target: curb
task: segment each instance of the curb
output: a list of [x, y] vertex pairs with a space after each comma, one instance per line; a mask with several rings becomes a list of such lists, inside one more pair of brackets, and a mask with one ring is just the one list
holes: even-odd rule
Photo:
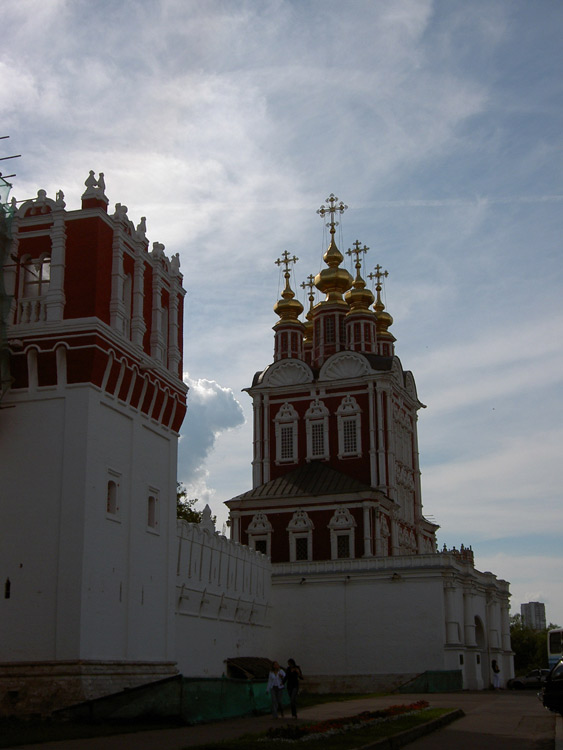
[[[423, 736], [431, 733], [465, 716], [463, 709], [454, 709], [447, 714], [411, 729], [400, 733], [391, 737], [361, 746], [358, 750], [395, 750], [404, 746]], [[561, 750], [563, 750], [563, 734], [562, 741]], [[559, 746], [555, 747], [560, 750]]]
[[556, 717], [555, 732], [555, 744], [554, 746], [555, 750], [563, 750], [563, 715], [557, 713]]

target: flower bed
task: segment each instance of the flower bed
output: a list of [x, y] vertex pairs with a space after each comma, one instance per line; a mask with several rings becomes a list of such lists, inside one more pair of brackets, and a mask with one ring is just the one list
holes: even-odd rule
[[275, 727], [268, 730], [264, 741], [275, 739], [293, 742], [311, 740], [359, 729], [400, 716], [427, 708], [429, 704], [425, 701], [419, 701], [408, 705], [394, 705], [382, 710], [363, 712], [354, 716], [301, 725], [288, 725], [281, 727]]

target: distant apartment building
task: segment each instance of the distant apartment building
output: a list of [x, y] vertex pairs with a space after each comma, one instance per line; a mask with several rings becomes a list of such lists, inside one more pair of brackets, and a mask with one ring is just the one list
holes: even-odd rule
[[546, 623], [545, 604], [540, 602], [530, 602], [521, 604], [521, 614], [523, 625], [531, 628], [535, 630], [543, 630], [547, 627]]

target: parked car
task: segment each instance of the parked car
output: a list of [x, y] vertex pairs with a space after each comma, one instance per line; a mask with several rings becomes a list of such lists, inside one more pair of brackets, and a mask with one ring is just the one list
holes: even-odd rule
[[508, 680], [507, 685], [508, 689], [514, 689], [537, 688], [543, 687], [550, 672], [550, 669], [535, 669], [524, 676], [516, 677]]
[[552, 712], [559, 713], [563, 716], [563, 659], [561, 659], [553, 668], [548, 676], [547, 680], [539, 696], [542, 700], [544, 706]]

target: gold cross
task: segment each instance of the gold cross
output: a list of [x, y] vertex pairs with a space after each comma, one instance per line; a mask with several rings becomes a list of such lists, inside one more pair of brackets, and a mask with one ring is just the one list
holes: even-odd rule
[[354, 249], [348, 249], [345, 253], [350, 256], [356, 255], [355, 268], [359, 271], [361, 268], [360, 254], [366, 254], [369, 249], [366, 245], [362, 248], [359, 240], [356, 240], [353, 244]]
[[314, 281], [314, 277], [311, 273], [307, 278], [308, 279], [300, 284], [301, 288], [310, 290], [309, 291], [308, 299], [310, 304], [310, 309], [312, 309], [315, 298], [315, 295], [313, 291], [315, 287]]
[[314, 282], [314, 277], [311, 273], [307, 278], [308, 279], [300, 284], [301, 288], [305, 289], [309, 289], [309, 295], [313, 295], [313, 288], [315, 287]]
[[275, 262], [278, 266], [285, 265], [285, 270], [284, 275], [289, 278], [289, 267], [291, 263], [296, 263], [299, 259], [294, 255], [292, 259], [288, 251], [284, 251], [281, 258], [278, 258]]
[[335, 228], [340, 223], [335, 221], [335, 216], [336, 212], [343, 213], [348, 207], [341, 201], [339, 205], [336, 205], [339, 199], [331, 193], [329, 197], [325, 201], [331, 205], [327, 208], [324, 204], [316, 211], [323, 219], [327, 213], [331, 215], [330, 222], [325, 225], [330, 228], [330, 235], [335, 235]]
[[381, 291], [381, 279], [388, 277], [388, 270], [382, 271], [382, 266], [378, 263], [375, 268], [375, 274], [371, 273], [368, 276], [369, 280], [376, 279], [376, 290]]

